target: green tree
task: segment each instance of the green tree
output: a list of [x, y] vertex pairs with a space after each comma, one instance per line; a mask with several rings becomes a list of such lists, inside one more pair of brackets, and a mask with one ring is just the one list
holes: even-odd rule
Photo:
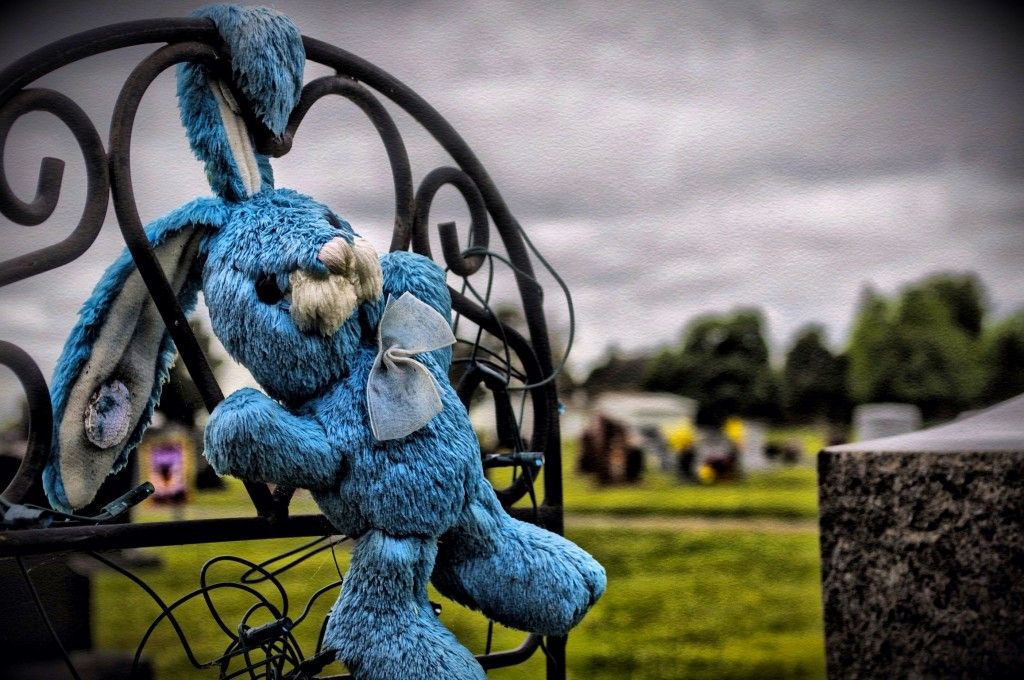
[[848, 419], [849, 406], [846, 391], [846, 357], [834, 355], [826, 345], [823, 329], [818, 325], [810, 325], [798, 333], [793, 345], [787, 354], [782, 376], [782, 392], [787, 414], [790, 418], [801, 421], [822, 420], [844, 421]]
[[646, 389], [659, 392], [675, 392], [687, 379], [686, 369], [683, 359], [683, 355], [679, 348], [663, 347], [647, 363], [641, 377], [641, 385]]
[[641, 384], [647, 389], [670, 391], [696, 399], [699, 404], [698, 421], [716, 426], [730, 415], [773, 417], [778, 414], [778, 382], [770, 367], [768, 347], [764, 337], [763, 319], [759, 311], [752, 309], [741, 309], [730, 315], [705, 315], [694, 320], [687, 328], [681, 347], [661, 351], [648, 365]]
[[899, 360], [891, 382], [893, 393], [901, 400], [919, 405], [926, 416], [937, 417], [951, 417], [958, 411], [975, 405], [982, 383], [983, 376], [977, 338], [955, 318], [954, 312], [937, 292], [926, 289], [912, 288], [903, 293], [895, 320], [895, 352]]
[[978, 277], [974, 274], [939, 273], [927, 277], [920, 283], [912, 286], [904, 292], [904, 296], [917, 292], [934, 298], [945, 307], [953, 323], [973, 339], [979, 338], [982, 332], [984, 319], [987, 309], [986, 293]]
[[588, 394], [593, 396], [605, 391], [616, 390], [622, 390], [629, 391], [643, 388], [648, 389], [642, 382], [645, 370], [652, 359], [646, 354], [640, 354], [625, 356], [619, 348], [614, 344], [607, 349], [603, 362], [592, 370], [588, 376], [584, 386]]
[[848, 380], [849, 390], [855, 402], [892, 401], [913, 403], [919, 406], [927, 418], [950, 417], [959, 410], [975, 405], [982, 384], [983, 376], [976, 327], [985, 310], [980, 286], [972, 276], [956, 277], [942, 274], [904, 288], [896, 300], [888, 301], [868, 288], [862, 295], [848, 351], [850, 362]]
[[985, 383], [980, 399], [984, 406], [1011, 398], [1024, 392], [1024, 308], [986, 329], [983, 338], [983, 354], [986, 372]]
[[[890, 306], [887, 300], [869, 287], [862, 291], [856, 314], [847, 355], [849, 359], [847, 380], [849, 393], [855, 403], [865, 403], [886, 400], [891, 392], [888, 379], [893, 369], [892, 362], [894, 356], [888, 349], [892, 342], [893, 331], [890, 321]], [[882, 367], [881, 362], [890, 362]]]

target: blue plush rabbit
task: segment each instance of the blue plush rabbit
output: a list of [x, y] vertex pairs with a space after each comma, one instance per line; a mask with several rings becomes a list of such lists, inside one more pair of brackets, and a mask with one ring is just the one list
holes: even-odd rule
[[[206, 456], [220, 474], [310, 490], [326, 517], [342, 532], [358, 538], [344, 587], [331, 615], [325, 642], [359, 679], [483, 678], [480, 664], [440, 623], [427, 599], [428, 580], [447, 596], [512, 628], [559, 636], [576, 624], [605, 589], [605, 571], [592, 557], [564, 538], [507, 516], [482, 472], [478, 443], [465, 410], [446, 377], [451, 359], [450, 299], [443, 271], [427, 258], [401, 251], [380, 256], [326, 206], [294, 191], [274, 188], [268, 158], [256, 153], [231, 89], [200, 65], [181, 65], [177, 85], [182, 118], [195, 153], [204, 162], [215, 197], [197, 199], [149, 225], [147, 235], [184, 308], [190, 310], [202, 288], [215, 334], [266, 391], [243, 389], [227, 397], [212, 413], [206, 431]], [[56, 445], [43, 479], [54, 506], [70, 510], [90, 503], [106, 474], [123, 466], [148, 425], [174, 348], [127, 252], [109, 269], [84, 307], [60, 359], [53, 381]], [[234, 85], [270, 132], [281, 134], [301, 91], [304, 53], [298, 31], [286, 17], [268, 9], [215, 6], [198, 12], [214, 20], [230, 54]]]

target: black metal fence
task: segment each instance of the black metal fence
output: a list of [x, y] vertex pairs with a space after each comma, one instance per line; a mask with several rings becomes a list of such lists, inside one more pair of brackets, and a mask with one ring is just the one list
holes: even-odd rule
[[[464, 247], [453, 222], [437, 225], [443, 260], [455, 283], [452, 294], [460, 348], [452, 370], [465, 403], [481, 388], [494, 399], [498, 437], [506, 450], [485, 456], [484, 467], [514, 467], [511, 482], [496, 491], [512, 515], [562, 533], [562, 494], [558, 405], [540, 282], [534, 266], [544, 267], [561, 282], [532, 245], [471, 149], [439, 113], [408, 87], [365, 60], [317, 39], [302, 37], [308, 59], [330, 67], [336, 73], [307, 83], [283, 137], [256, 139], [258, 149], [277, 157], [286, 154], [306, 113], [318, 100], [333, 94], [350, 100], [366, 114], [379, 134], [390, 164], [396, 202], [391, 250], [410, 249], [431, 257], [429, 214], [439, 188], [452, 185], [464, 198], [472, 221]], [[23, 559], [29, 555], [82, 552], [122, 573], [151, 595], [162, 611], [148, 631], [139, 631], [140, 653], [156, 625], [166, 618], [179, 634], [183, 652], [196, 667], [218, 668], [221, 677], [315, 677], [332, 658], [318, 649], [305, 656], [289, 633], [295, 623], [282, 608], [264, 600], [255, 606], [270, 611], [276, 623], [254, 627], [224, 622], [208, 598], [211, 587], [250, 588], [252, 582], [271, 582], [287, 599], [272, 563], [284, 560], [290, 565], [337, 544], [336, 530], [320, 515], [289, 515], [293, 490], [246, 483], [254, 510], [252, 516], [184, 521], [107, 523], [69, 518], [27, 504], [37, 490], [52, 436], [52, 411], [46, 381], [32, 357], [14, 344], [0, 340], [0, 362], [14, 372], [23, 387], [30, 419], [28, 443], [20, 468], [1, 495], [5, 521], [0, 530], [0, 558], [14, 558], [45, 620], [45, 608]], [[0, 287], [61, 266], [81, 256], [94, 241], [104, 221], [111, 194], [118, 223], [142, 276], [209, 411], [224, 397], [146, 238], [134, 198], [131, 170], [132, 129], [141, 98], [159, 73], [184, 60], [220, 69], [226, 61], [220, 39], [210, 20], [173, 18], [138, 21], [107, 26], [68, 37], [29, 54], [0, 72], [0, 155], [15, 120], [32, 111], [48, 111], [71, 130], [86, 164], [86, 203], [76, 228], [62, 241], [0, 263]], [[226, 556], [214, 560], [238, 565], [242, 574], [229, 585], [208, 582], [204, 566], [200, 587], [182, 599], [205, 598], [211, 616], [231, 640], [223, 656], [207, 663], [195, 658], [173, 612], [181, 602], [166, 604], [137, 574], [98, 552], [114, 549], [280, 538], [311, 537], [314, 541], [261, 565]], [[115, 49], [152, 43], [163, 44], [134, 68], [117, 97], [106, 147], [93, 122], [71, 98], [54, 90], [30, 87], [35, 80], [67, 64]], [[4, 168], [0, 165], [0, 212], [11, 221], [24, 226], [43, 225], [53, 213], [61, 193], [64, 161], [46, 157], [40, 163], [37, 193], [28, 203], [12, 193]], [[399, 130], [379, 95], [406, 112], [433, 136], [455, 163], [427, 173], [415, 190], [409, 159]], [[528, 635], [517, 648], [478, 656], [485, 669], [520, 664], [541, 648], [547, 656], [547, 678], [564, 678], [564, 639]], [[491, 307], [491, 281], [498, 267], [513, 277], [528, 332], [520, 333], [500, 320]], [[77, 675], [52, 624], [47, 620], [54, 646]], [[521, 428], [524, 409], [529, 412], [533, 430], [525, 437]], [[543, 490], [534, 488], [539, 461], [543, 463]], [[500, 250], [490, 248], [492, 226], [500, 240]], [[340, 586], [340, 580], [326, 585], [313, 598]], [[244, 656], [241, 671], [228, 663]], [[39, 241], [46, 242], [46, 228], [41, 228]], [[523, 507], [511, 508], [522, 499], [530, 499]]]

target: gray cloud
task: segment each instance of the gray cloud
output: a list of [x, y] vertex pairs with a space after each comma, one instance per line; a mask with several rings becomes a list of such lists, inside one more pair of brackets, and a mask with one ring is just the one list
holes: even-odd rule
[[[822, 320], [836, 343], [843, 341], [858, 293], [865, 283], [889, 290], [938, 268], [981, 272], [998, 315], [1022, 301], [1024, 131], [1021, 46], [1010, 20], [951, 3], [628, 3], [352, 3], [276, 2], [308, 33], [370, 59], [413, 87], [460, 131], [490, 171], [513, 211], [575, 291], [579, 324], [576, 366], [592, 363], [611, 341], [627, 349], [672, 340], [692, 315], [751, 303], [765, 309], [776, 349], [803, 323]], [[387, 239], [393, 201], [386, 158], [372, 128], [354, 106], [325, 102], [304, 124], [294, 152], [276, 164], [280, 184], [294, 186], [328, 202], [383, 247]], [[70, 267], [0, 291], [4, 336], [37, 346], [48, 371], [74, 309], [121, 245], [110, 217], [94, 253]], [[153, 218], [208, 188], [177, 124], [172, 79], [165, 73], [144, 100], [133, 147], [136, 185], [144, 218]], [[184, 14], [194, 3], [51, 3], [42, 14], [11, 10], [0, 24], [1, 62], [70, 33], [113, 21]], [[45, 83], [74, 95], [103, 131], [118, 87], [148, 48], [135, 48], [91, 59], [48, 77]], [[34, 186], [39, 143], [61, 158], [71, 146], [67, 133], [38, 113], [15, 126], [7, 153], [8, 170], [18, 195], [29, 196]], [[417, 177], [451, 160], [397, 110]], [[81, 183], [81, 161], [69, 158], [68, 197], [52, 224], [72, 225], [76, 217], [72, 187]], [[452, 191], [439, 196], [431, 221], [452, 217], [465, 226], [468, 217]], [[22, 252], [35, 243], [32, 230], [3, 226], [4, 251]], [[567, 321], [553, 293], [547, 302], [557, 326]], [[82, 282], [75, 294], [64, 290], [71, 279]]]

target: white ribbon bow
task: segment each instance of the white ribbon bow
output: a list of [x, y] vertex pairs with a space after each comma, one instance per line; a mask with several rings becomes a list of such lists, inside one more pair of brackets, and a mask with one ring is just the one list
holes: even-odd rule
[[417, 431], [443, 410], [439, 387], [427, 368], [413, 357], [418, 354], [443, 348], [456, 343], [448, 321], [434, 309], [406, 291], [395, 301], [389, 296], [378, 327], [378, 352], [368, 378], [366, 394], [371, 430], [378, 441], [397, 439]]

